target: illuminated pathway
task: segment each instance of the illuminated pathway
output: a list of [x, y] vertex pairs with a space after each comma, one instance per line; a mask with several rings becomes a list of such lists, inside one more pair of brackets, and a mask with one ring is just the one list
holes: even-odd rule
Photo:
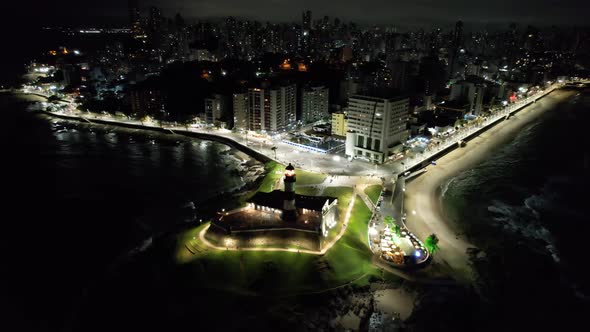
[[324, 255], [344, 234], [347, 228], [348, 224], [355, 201], [356, 197], [356, 194], [353, 194], [347, 209], [341, 230], [333, 240], [329, 242], [319, 251], [303, 249], [285, 248], [242, 248], [217, 246], [208, 241], [205, 237], [205, 233], [210, 228], [210, 223], [199, 232], [199, 237], [200, 241], [208, 247], [214, 249], [218, 250], [241, 251], [277, 251], [290, 252], [311, 254], [318, 255]]

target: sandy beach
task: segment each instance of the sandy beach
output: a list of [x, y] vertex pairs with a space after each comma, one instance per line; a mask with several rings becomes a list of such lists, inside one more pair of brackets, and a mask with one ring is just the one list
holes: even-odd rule
[[[559, 103], [572, 96], [573, 92], [557, 90], [519, 112], [469, 141], [465, 147], [456, 149], [437, 160], [437, 166], [431, 165], [427, 167], [427, 172], [408, 182], [406, 190], [405, 207], [407, 214], [407, 227], [423, 240], [432, 233], [438, 235], [440, 251], [435, 254], [435, 261], [444, 265], [451, 269], [454, 277], [458, 282], [470, 282], [473, 276], [466, 251], [470, 247], [477, 247], [477, 244], [469, 243], [465, 237], [460, 235], [461, 231], [446, 220], [441, 203], [441, 186], [460, 173], [470, 169], [477, 165], [487, 158], [493, 151], [514, 138], [522, 127], [534, 120], [542, 113], [552, 109]], [[411, 213], [415, 210], [416, 214]]]

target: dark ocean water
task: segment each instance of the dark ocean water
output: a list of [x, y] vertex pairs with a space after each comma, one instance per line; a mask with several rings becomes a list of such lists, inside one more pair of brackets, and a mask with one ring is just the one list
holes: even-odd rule
[[496, 305], [497, 315], [504, 321], [519, 321], [529, 328], [538, 325], [545, 328], [563, 326], [564, 322], [572, 323], [572, 317], [587, 309], [590, 292], [590, 273], [586, 265], [585, 248], [590, 230], [589, 149], [588, 127], [590, 116], [590, 93], [578, 91], [576, 96], [544, 114], [524, 127], [512, 142], [496, 150], [490, 158], [476, 167], [459, 175], [448, 183], [444, 192], [443, 201], [447, 215], [460, 225], [472, 242], [485, 250], [488, 258], [479, 260], [476, 266], [483, 282], [482, 293]]
[[66, 326], [80, 298], [119, 259], [151, 244], [152, 237], [191, 222], [200, 209], [199, 202], [204, 202], [222, 191], [236, 189], [244, 184], [239, 175], [230, 171], [242, 162], [232, 156], [227, 146], [212, 142], [106, 126], [94, 126], [23, 112], [24, 104], [12, 96], [0, 95], [0, 106], [2, 125], [0, 144], [2, 155], [3, 193], [2, 244], [6, 247], [3, 251], [11, 268], [4, 274], [7, 297], [20, 317], [31, 325], [30, 330], [60, 330]]

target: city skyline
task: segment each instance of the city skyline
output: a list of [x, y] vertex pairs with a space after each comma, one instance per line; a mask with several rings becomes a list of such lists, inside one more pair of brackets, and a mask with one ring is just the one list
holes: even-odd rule
[[[281, 0], [261, 0], [254, 6], [247, 2], [231, 0], [222, 0], [211, 3], [201, 1], [195, 2], [150, 0], [138, 2], [143, 14], [152, 6], [159, 7], [167, 17], [179, 13], [189, 20], [233, 16], [269, 22], [300, 22], [302, 11], [312, 10], [314, 21], [327, 16], [345, 21], [353, 21], [362, 24], [397, 25], [403, 27], [416, 27], [445, 26], [459, 19], [469, 24], [493, 26], [510, 22], [517, 22], [523, 24], [536, 24], [541, 26], [560, 25], [587, 25], [585, 14], [590, 8], [588, 2], [577, 0], [570, 0], [561, 2], [524, 0], [516, 2], [506, 0], [477, 4], [464, 0], [454, 0], [442, 2], [425, 0], [408, 2], [398, 1], [368, 0], [361, 7], [358, 2], [350, 1], [303, 1], [293, 2]], [[8, 20], [18, 18], [23, 15], [34, 15], [36, 21], [42, 24], [86, 24], [125, 23], [127, 1], [118, 1], [82, 2], [67, 0], [54, 3], [33, 3], [26, 1], [12, 4], [11, 16]], [[27, 10], [32, 7], [36, 8], [34, 13]]]

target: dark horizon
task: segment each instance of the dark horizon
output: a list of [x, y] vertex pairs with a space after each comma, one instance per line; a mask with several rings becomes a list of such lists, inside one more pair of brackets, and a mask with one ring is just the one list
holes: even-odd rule
[[[302, 11], [312, 10], [312, 19], [317, 20], [327, 15], [332, 20], [337, 17], [343, 22], [353, 22], [364, 25], [389, 25], [412, 29], [450, 26], [459, 19], [466, 23], [466, 28], [480, 26], [502, 27], [512, 22], [522, 25], [553, 26], [588, 26], [586, 15], [590, 7], [586, 1], [570, 0], [556, 4], [551, 1], [539, 1], [523, 0], [516, 6], [514, 2], [505, 0], [485, 4], [471, 3], [465, 0], [453, 0], [440, 3], [423, 0], [406, 3], [395, 1], [369, 0], [364, 2], [363, 8], [358, 8], [358, 3], [350, 1], [337, 1], [331, 6], [328, 1], [301, 1], [294, 3], [281, 0], [261, 0], [255, 5], [232, 0], [220, 0], [211, 5], [202, 2], [183, 4], [182, 0], [166, 1], [165, 0], [138, 1], [143, 15], [151, 5], [160, 8], [165, 16], [172, 17], [178, 12], [189, 21], [215, 19], [232, 16], [272, 23], [300, 23]], [[34, 25], [69, 25], [128, 24], [127, 1], [119, 1], [109, 0], [92, 3], [63, 0], [56, 3], [31, 4], [29, 0], [12, 4], [12, 10], [6, 12], [9, 17], [4, 18], [19, 25], [30, 26], [30, 21], [34, 19]], [[33, 13], [29, 8], [36, 8]]]

